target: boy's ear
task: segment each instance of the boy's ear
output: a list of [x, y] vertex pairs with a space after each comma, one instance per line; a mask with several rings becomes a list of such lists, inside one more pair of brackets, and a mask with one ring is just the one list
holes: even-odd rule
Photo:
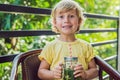
[[80, 19], [79, 17], [78, 24], [81, 25], [82, 19], [81, 21], [81, 17]]
[[78, 27], [77, 32], [79, 32], [81, 25], [80, 27], [82, 20], [81, 22], [81, 18], [79, 18], [78, 23]]
[[56, 26], [56, 22], [53, 18], [52, 20], [52, 25], [55, 26]]

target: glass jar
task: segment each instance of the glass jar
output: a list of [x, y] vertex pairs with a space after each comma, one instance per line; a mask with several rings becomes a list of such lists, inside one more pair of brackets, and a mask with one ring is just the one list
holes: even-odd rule
[[78, 60], [78, 57], [64, 57], [64, 62], [65, 66], [63, 67], [73, 69], [73, 67], [77, 64]]
[[74, 73], [73, 75], [74, 71], [74, 67], [77, 63], [78, 61], [78, 57], [64, 57], [64, 62], [63, 75], [63, 80], [80, 80], [80, 78], [74, 78]]

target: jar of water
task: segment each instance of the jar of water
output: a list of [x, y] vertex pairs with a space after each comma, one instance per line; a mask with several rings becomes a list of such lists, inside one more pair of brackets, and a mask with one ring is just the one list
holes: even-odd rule
[[64, 57], [64, 63], [63, 76], [63, 80], [80, 80], [80, 78], [74, 78], [74, 73], [73, 75], [74, 71], [74, 68], [75, 66], [78, 62], [78, 57]]

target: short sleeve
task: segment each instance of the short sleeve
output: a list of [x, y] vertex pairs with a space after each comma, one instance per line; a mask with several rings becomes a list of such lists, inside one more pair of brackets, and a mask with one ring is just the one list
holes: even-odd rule
[[52, 62], [52, 47], [51, 49], [50, 45], [46, 45], [43, 49], [41, 53], [40, 54], [39, 56], [38, 54], [38, 58], [41, 60], [45, 59], [50, 65]]
[[87, 44], [87, 51], [85, 56], [86, 58], [86, 62], [89, 63], [95, 56], [95, 54], [93, 52], [93, 47], [89, 44]]

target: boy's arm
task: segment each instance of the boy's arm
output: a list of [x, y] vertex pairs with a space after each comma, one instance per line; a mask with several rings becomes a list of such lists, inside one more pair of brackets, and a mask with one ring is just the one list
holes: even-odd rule
[[38, 77], [41, 79], [48, 80], [53, 79], [53, 72], [49, 70], [50, 68], [50, 66], [47, 61], [43, 59], [43, 61], [42, 59], [38, 70]]
[[53, 69], [55, 70], [50, 70], [50, 66], [47, 61], [43, 59], [41, 62], [41, 63], [38, 70], [38, 76], [40, 79], [49, 80], [58, 79], [56, 78], [60, 79], [61, 77], [62, 70], [62, 66], [60, 64]]
[[87, 79], [92, 79], [98, 76], [98, 70], [96, 64], [94, 60], [94, 58], [89, 62], [88, 66], [88, 70], [85, 71], [86, 76], [84, 76], [86, 80]]

